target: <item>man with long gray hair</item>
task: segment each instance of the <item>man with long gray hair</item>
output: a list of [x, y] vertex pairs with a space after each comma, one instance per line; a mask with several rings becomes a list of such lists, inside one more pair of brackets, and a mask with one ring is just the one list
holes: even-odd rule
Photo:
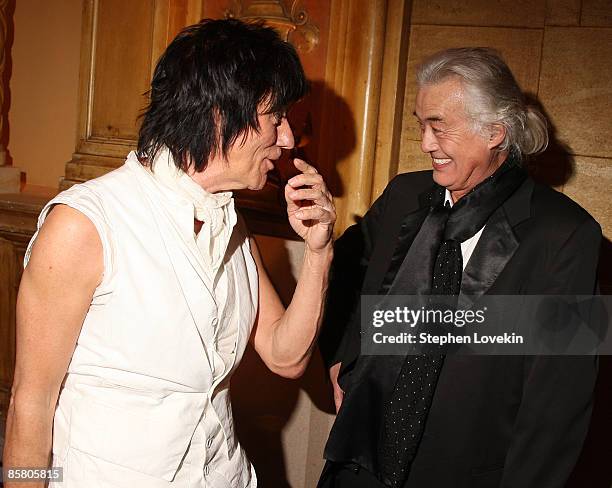
[[421, 150], [431, 156], [432, 170], [397, 175], [359, 223], [348, 229], [337, 242], [324, 329], [320, 344], [330, 370], [338, 414], [325, 449], [326, 464], [319, 487], [529, 487], [548, 488], [564, 486], [579, 455], [589, 423], [597, 365], [596, 357], [460, 355], [445, 354], [365, 355], [360, 352], [360, 296], [365, 295], [445, 295], [449, 296], [593, 294], [601, 233], [598, 223], [570, 198], [531, 180], [522, 167], [525, 156], [543, 151], [548, 143], [546, 120], [538, 110], [528, 105], [509, 68], [494, 51], [484, 48], [460, 48], [437, 53], [423, 63], [417, 74], [418, 86], [414, 114], [421, 128]]

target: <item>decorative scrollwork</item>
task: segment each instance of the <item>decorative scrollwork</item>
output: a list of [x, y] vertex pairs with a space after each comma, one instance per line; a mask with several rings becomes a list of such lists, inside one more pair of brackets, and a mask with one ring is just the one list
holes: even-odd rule
[[[300, 0], [289, 0], [289, 2], [282, 0], [252, 0], [245, 7], [243, 0], [232, 0], [230, 5], [225, 11], [225, 17], [246, 20], [260, 19], [277, 30], [284, 40], [292, 43], [298, 51], [306, 53], [313, 51], [319, 42], [320, 36], [318, 27], [310, 22], [308, 13]], [[286, 3], [290, 3], [289, 8]]]

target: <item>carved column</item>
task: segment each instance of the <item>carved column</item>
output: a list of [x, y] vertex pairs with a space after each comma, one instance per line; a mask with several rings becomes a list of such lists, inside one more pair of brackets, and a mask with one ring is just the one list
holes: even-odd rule
[[[383, 80], [383, 60], [388, 8], [388, 0], [372, 0], [368, 2], [353, 0], [333, 0], [331, 4], [330, 35], [326, 69], [326, 80], [330, 89], [327, 93], [333, 98], [323, 103], [324, 109], [320, 123], [322, 137], [320, 159], [336, 166], [343, 188], [340, 196], [335, 197], [338, 217], [335, 230], [336, 234], [340, 234], [366, 212], [371, 203], [375, 170], [375, 158], [381, 96], [381, 90], [388, 82]], [[334, 100], [337, 96], [349, 106], [354, 120], [353, 126], [338, 123]], [[337, 153], [344, 147], [351, 148], [349, 153]]]
[[244, 20], [263, 20], [269, 25], [275, 28], [284, 40], [293, 44], [299, 52], [311, 52], [319, 42], [319, 30], [317, 26], [310, 22], [307, 11], [299, 0], [294, 0], [287, 2], [280, 0], [254, 0], [245, 6], [242, 0], [234, 0], [225, 13], [226, 17], [237, 18]]
[[390, 180], [397, 174], [404, 103], [410, 20], [410, 14], [412, 2], [403, 0], [388, 0], [384, 39], [384, 48], [382, 54], [382, 62], [380, 94], [377, 129], [375, 143], [375, 153], [372, 188], [371, 203], [380, 195]]
[[6, 149], [3, 144], [5, 128], [5, 112], [4, 108], [5, 92], [8, 88], [3, 84], [7, 52], [7, 48], [6, 43], [9, 23], [8, 12], [8, 8], [9, 0], [0, 0], [0, 193], [13, 192], [19, 191], [20, 177], [20, 172], [18, 168], [10, 167], [6, 166]]
[[[8, 31], [8, 25], [7, 12], [8, 0], [0, 0], [0, 80], [3, 79], [6, 61], [6, 45], [5, 47]], [[2, 111], [0, 118], [0, 138], [4, 135], [4, 103], [5, 95], [4, 97], [5, 89], [3, 81], [0, 85], [0, 107]], [[4, 145], [0, 139], [0, 167], [1, 166], [5, 166], [6, 154]]]

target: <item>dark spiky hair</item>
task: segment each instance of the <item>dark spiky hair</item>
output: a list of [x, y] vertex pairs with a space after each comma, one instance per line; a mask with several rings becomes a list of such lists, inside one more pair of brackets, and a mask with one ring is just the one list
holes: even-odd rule
[[234, 19], [220, 20], [207, 19], [186, 28], [173, 40], [157, 63], [150, 89], [150, 103], [144, 113], [139, 135], [137, 154], [142, 163], [150, 164], [163, 146], [168, 147], [177, 166], [184, 170], [191, 164], [197, 172], [205, 169], [210, 158], [216, 155], [226, 156], [230, 147], [250, 130], [259, 130], [258, 109], [264, 106], [267, 113], [283, 113], [294, 103], [304, 96], [307, 90], [307, 81], [297, 53], [289, 43], [282, 41], [276, 31], [259, 23], [245, 23]]

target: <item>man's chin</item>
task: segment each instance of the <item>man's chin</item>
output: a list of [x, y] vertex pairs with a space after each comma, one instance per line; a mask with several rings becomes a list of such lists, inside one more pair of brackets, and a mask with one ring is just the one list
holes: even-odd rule
[[446, 172], [439, 171], [434, 169], [433, 174], [433, 178], [434, 182], [441, 186], [446, 187], [452, 185], [453, 179], [451, 175], [444, 173]]
[[258, 191], [262, 190], [265, 186], [267, 181], [267, 178], [264, 178], [263, 180], [255, 184], [251, 185], [248, 186], [247, 189], [253, 191]]

